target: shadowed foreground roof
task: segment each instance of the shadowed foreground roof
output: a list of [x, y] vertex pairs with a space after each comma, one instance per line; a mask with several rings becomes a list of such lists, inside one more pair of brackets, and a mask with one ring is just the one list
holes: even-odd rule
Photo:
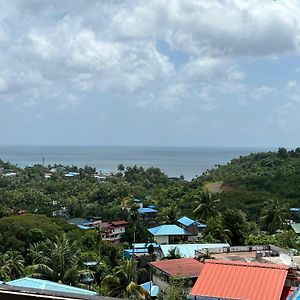
[[11, 300], [47, 300], [51, 299], [62, 300], [117, 300], [114, 298], [110, 298], [97, 295], [77, 294], [72, 293], [60, 292], [52, 290], [47, 290], [15, 286], [11, 286], [7, 284], [0, 284], [0, 299]]
[[151, 262], [148, 264], [158, 269], [166, 274], [170, 276], [175, 276], [194, 277], [198, 277], [200, 273], [203, 268], [204, 264], [192, 258], [182, 258], [178, 259], [174, 259]]
[[284, 265], [279, 265], [260, 263], [235, 262], [229, 261], [206, 260], [203, 269], [194, 286], [191, 292], [191, 295], [195, 295], [211, 297], [216, 297], [233, 299], [264, 300], [279, 300], [282, 294], [289, 267]]
[[24, 277], [26, 278], [21, 278], [5, 283], [11, 286], [30, 288], [38, 289], [61, 292], [78, 294], [89, 295], [96, 295], [96, 293], [95, 292], [84, 289], [71, 286], [50, 281], [46, 280], [32, 278]]

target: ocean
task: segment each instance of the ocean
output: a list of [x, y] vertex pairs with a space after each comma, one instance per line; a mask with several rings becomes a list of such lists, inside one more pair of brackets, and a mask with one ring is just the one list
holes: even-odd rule
[[0, 146], [0, 159], [16, 164], [21, 167], [37, 164], [42, 164], [43, 156], [45, 160], [45, 165], [51, 164], [76, 165], [80, 167], [87, 165], [97, 168], [97, 171], [108, 172], [116, 172], [119, 164], [130, 166], [138, 165], [147, 168], [152, 166], [158, 167], [169, 176], [174, 176], [178, 177], [182, 175], [188, 180], [219, 164], [226, 164], [232, 159], [255, 152], [274, 150], [269, 148], [245, 148], [223, 147], [128, 147], [106, 146]]

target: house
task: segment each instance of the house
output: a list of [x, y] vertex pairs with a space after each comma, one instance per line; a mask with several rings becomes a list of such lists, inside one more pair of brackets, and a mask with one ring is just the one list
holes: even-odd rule
[[156, 243], [137, 243], [132, 245], [133, 247], [133, 249], [124, 249], [123, 253], [124, 255], [127, 259], [131, 259], [133, 254], [134, 254], [135, 257], [146, 256], [150, 255], [149, 254], [149, 249], [147, 248], [151, 245], [153, 246], [155, 256], [157, 253], [157, 251], [160, 245]]
[[294, 276], [294, 272], [287, 265], [279, 265], [267, 263], [240, 262], [234, 261], [210, 260], [205, 260], [204, 266], [188, 298], [189, 299], [197, 300], [204, 299], [237, 299], [260, 300], [281, 300], [286, 299], [286, 290], [285, 286], [291, 285], [290, 283]]
[[145, 220], [146, 220], [150, 221], [155, 219], [158, 213], [158, 210], [155, 209], [150, 207], [140, 207], [138, 210], [138, 214], [140, 215], [140, 219]]
[[17, 176], [17, 173], [15, 172], [6, 172], [8, 173], [4, 173], [3, 176], [6, 177], [13, 177]]
[[294, 230], [297, 235], [300, 235], [300, 223], [294, 223], [292, 224], [291, 225], [292, 229]]
[[190, 233], [180, 227], [176, 225], [160, 225], [162, 226], [158, 226], [148, 229], [148, 230], [153, 236], [155, 241], [160, 244], [163, 244], [176, 243], [180, 241], [185, 241], [190, 234]]
[[77, 172], [69, 172], [64, 175], [66, 177], [74, 177], [79, 175], [81, 173]]
[[160, 258], [168, 257], [170, 250], [176, 249], [176, 250], [181, 257], [192, 258], [196, 258], [197, 256], [197, 251], [206, 251], [210, 249], [220, 249], [229, 247], [231, 246], [227, 243], [212, 243], [208, 244], [170, 244], [160, 245], [160, 248], [158, 252]]
[[26, 278], [22, 278], [7, 282], [6, 283], [7, 285], [16, 287], [29, 288], [43, 290], [62, 292], [67, 293], [85, 295], [96, 295], [97, 293], [92, 291], [67, 285], [50, 281], [46, 280], [24, 277]]
[[122, 221], [104, 222], [100, 221], [96, 221], [92, 223], [92, 227], [97, 228], [101, 230], [102, 239], [110, 242], [119, 243], [121, 239], [122, 234], [124, 234], [128, 223], [127, 221], [120, 220]]
[[188, 238], [188, 240], [192, 241], [196, 241], [202, 236], [201, 232], [208, 226], [204, 224], [203, 224], [188, 217], [185, 216], [177, 220], [178, 223], [180, 227], [186, 230], [191, 234]]
[[185, 286], [187, 290], [187, 295], [190, 290], [199, 276], [204, 266], [204, 264], [192, 258], [181, 258], [177, 259], [173, 259], [152, 262], [148, 263], [151, 268], [152, 279], [153, 283], [159, 287], [161, 291], [166, 291], [168, 288], [171, 281], [181, 280], [185, 282]]
[[91, 224], [92, 223], [89, 219], [81, 218], [71, 218], [73, 219], [69, 219], [68, 222], [70, 224], [78, 226], [87, 226]]

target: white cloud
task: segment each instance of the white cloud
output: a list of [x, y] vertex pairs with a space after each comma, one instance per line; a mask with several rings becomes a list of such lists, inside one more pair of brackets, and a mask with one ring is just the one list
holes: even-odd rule
[[253, 91], [252, 96], [255, 99], [260, 99], [267, 98], [278, 95], [278, 91], [275, 87], [269, 86], [262, 86], [258, 88], [257, 88]]
[[[171, 110], [185, 101], [194, 101], [199, 109], [212, 110], [218, 107], [216, 94], [237, 95], [244, 95], [247, 90], [246, 75], [235, 58], [248, 57], [275, 56], [288, 53], [299, 53], [300, 19], [300, 3], [295, 0], [275, 1], [247, 0], [179, 0], [167, 1], [163, 0], [103, 1], [66, 0], [62, 2], [57, 0], [27, 1], [13, 0], [0, 2], [0, 90], [1, 98], [12, 97], [22, 94], [23, 98], [52, 98], [59, 99], [73, 95], [77, 98], [84, 97], [88, 91], [109, 92], [125, 98], [135, 99], [137, 105], [142, 107], [162, 103], [164, 108]], [[263, 86], [254, 92], [253, 98], [258, 98], [276, 93], [271, 87]], [[179, 63], [173, 54], [177, 52], [184, 54], [185, 60]], [[162, 41], [168, 46], [167, 50], [161, 49], [160, 45]], [[68, 101], [78, 106], [78, 101]], [[209, 86], [204, 93], [203, 86]]]

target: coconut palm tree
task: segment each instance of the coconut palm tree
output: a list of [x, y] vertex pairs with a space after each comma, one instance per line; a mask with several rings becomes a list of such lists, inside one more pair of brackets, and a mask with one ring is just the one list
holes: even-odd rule
[[204, 191], [197, 197], [198, 206], [194, 209], [193, 213], [194, 213], [196, 217], [202, 220], [207, 221], [211, 218], [217, 216], [219, 213], [217, 209], [217, 204], [221, 201], [218, 199], [214, 199], [211, 193]]
[[174, 204], [171, 204], [171, 205], [162, 210], [161, 218], [164, 224], [176, 224], [177, 220], [179, 217], [179, 211], [178, 207]]
[[44, 242], [31, 245], [29, 249], [29, 253], [32, 260], [33, 264], [27, 268], [28, 274], [33, 277], [47, 279], [52, 281], [65, 283], [68, 284], [74, 284], [78, 283], [81, 275], [89, 275], [91, 272], [83, 268], [81, 268], [79, 260], [79, 251], [76, 242], [70, 243], [70, 242], [64, 233], [61, 237], [57, 237], [55, 242], [48, 240]]
[[23, 274], [25, 261], [24, 260], [23, 256], [18, 252], [13, 250], [10, 250], [0, 256], [0, 279], [3, 280], [10, 280], [18, 278]]
[[270, 234], [275, 233], [277, 229], [278, 230], [284, 228], [286, 221], [286, 219], [290, 216], [289, 211], [286, 205], [280, 203], [278, 199], [270, 199], [270, 200], [264, 203], [264, 206], [261, 212], [260, 218], [260, 222], [261, 228], [267, 230]]
[[135, 269], [134, 265], [137, 262], [133, 261], [123, 260], [119, 266], [114, 269], [113, 274], [107, 276], [103, 279], [101, 284], [102, 290], [107, 296], [124, 298], [126, 297], [130, 297], [130, 299], [135, 299], [139, 300], [146, 299], [151, 299], [150, 295], [142, 288], [140, 286], [133, 282], [134, 275]]

